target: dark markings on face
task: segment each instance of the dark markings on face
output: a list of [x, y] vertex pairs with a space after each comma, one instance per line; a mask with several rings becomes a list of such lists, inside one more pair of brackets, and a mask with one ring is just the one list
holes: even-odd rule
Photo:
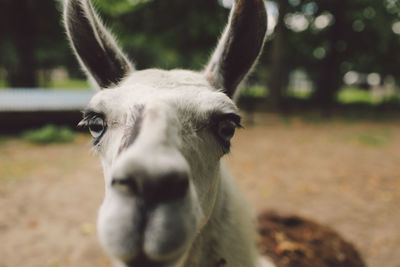
[[141, 105], [135, 107], [134, 118], [134, 122], [132, 127], [128, 127], [125, 131], [123, 139], [121, 145], [119, 149], [119, 154], [123, 151], [125, 150], [132, 145], [138, 136], [140, 132], [141, 127], [143, 120], [143, 115], [144, 107], [145, 106]]

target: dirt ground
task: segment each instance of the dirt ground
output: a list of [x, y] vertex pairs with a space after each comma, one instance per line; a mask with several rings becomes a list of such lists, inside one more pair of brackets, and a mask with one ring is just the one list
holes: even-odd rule
[[[302, 215], [328, 225], [333, 228], [358, 247], [369, 267], [400, 267], [400, 121], [380, 122], [351, 122], [343, 120], [334, 120], [327, 122], [307, 122], [301, 119], [286, 119], [272, 115], [256, 114], [253, 126], [247, 123], [244, 130], [238, 131], [233, 143], [232, 152], [225, 159], [256, 213], [264, 209], [271, 209]], [[91, 153], [87, 135], [79, 135], [73, 144], [35, 145], [16, 139], [0, 140], [0, 267], [16, 267], [111, 266], [97, 244], [95, 224], [97, 209], [103, 197], [103, 180], [100, 161]]]

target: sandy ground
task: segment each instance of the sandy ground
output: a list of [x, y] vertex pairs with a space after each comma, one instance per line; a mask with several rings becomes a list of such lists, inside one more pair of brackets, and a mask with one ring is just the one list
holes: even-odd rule
[[[400, 122], [348, 122], [341, 120], [318, 123], [307, 123], [300, 119], [289, 120], [270, 115], [256, 115], [254, 125], [246, 125], [246, 130], [240, 130], [234, 139], [232, 153], [225, 159], [256, 212], [268, 208], [309, 217], [332, 227], [357, 246], [370, 267], [400, 267]], [[13, 267], [110, 266], [97, 242], [95, 224], [97, 210], [103, 196], [103, 181], [100, 163], [96, 156], [91, 155], [87, 136], [80, 135], [74, 143], [39, 146], [16, 139], [0, 140], [0, 267]]]

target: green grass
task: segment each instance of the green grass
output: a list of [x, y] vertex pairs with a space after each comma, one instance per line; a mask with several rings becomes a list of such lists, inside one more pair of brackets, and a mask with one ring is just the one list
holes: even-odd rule
[[[39, 87], [43, 88], [58, 89], [63, 89], [84, 90], [88, 90], [91, 88], [86, 80], [73, 79], [69, 79], [67, 80], [60, 80], [50, 81], [45, 84], [41, 83], [40, 81]], [[7, 82], [4, 80], [0, 80], [0, 89], [3, 89], [8, 87]]]
[[22, 134], [22, 139], [26, 140], [30, 142], [41, 144], [56, 143], [65, 143], [74, 142], [76, 134], [71, 130], [68, 127], [51, 125], [47, 125], [39, 129], [31, 130], [27, 131]]
[[244, 97], [259, 98], [263, 98], [267, 97], [268, 93], [268, 91], [264, 86], [258, 85], [254, 85], [252, 86], [248, 86], [242, 89], [240, 93], [241, 96]]
[[4, 88], [7, 87], [7, 84], [5, 80], [0, 79], [0, 88]]
[[[389, 97], [381, 97], [383, 98], [374, 97], [370, 91], [361, 89], [356, 87], [344, 87], [336, 94], [336, 101], [341, 104], [358, 104], [377, 105], [385, 103], [396, 104], [400, 104], [400, 93], [397, 93]], [[254, 85], [243, 88], [241, 92], [241, 97], [264, 98], [268, 96], [268, 89], [261, 85]], [[301, 100], [305, 100], [310, 99], [311, 95], [311, 91], [307, 92], [292, 90], [284, 96], [288, 97]]]
[[0, 145], [4, 144], [5, 143], [11, 139], [12, 139], [12, 137], [8, 135], [2, 135], [4, 134], [0, 135]]
[[299, 91], [293, 90], [291, 90], [285, 95], [292, 98], [303, 100], [306, 100], [311, 98], [312, 92], [311, 90], [307, 92], [302, 91], [298, 90]]
[[390, 129], [383, 129], [385, 130], [366, 133], [361, 133], [357, 134], [356, 140], [360, 145], [368, 147], [377, 148], [384, 146], [390, 143], [392, 136]]
[[380, 98], [374, 97], [372, 93], [369, 91], [353, 87], [345, 87], [340, 90], [337, 95], [336, 98], [339, 103], [346, 104], [361, 104], [378, 105], [383, 103], [387, 103], [400, 104], [400, 93], [397, 93], [389, 97], [384, 97]]
[[344, 88], [338, 92], [337, 97], [336, 97], [338, 102], [344, 104], [358, 103], [363, 104], [370, 104], [375, 105], [380, 103], [379, 99], [374, 99], [371, 93], [368, 91], [356, 88]]
[[385, 99], [385, 103], [396, 104], [400, 104], [400, 93], [397, 93], [397, 94], [393, 96], [388, 99]]
[[56, 81], [52, 81], [47, 84], [46, 87], [54, 89], [74, 89], [83, 90], [90, 89], [88, 82], [85, 80], [70, 79], [68, 80]]

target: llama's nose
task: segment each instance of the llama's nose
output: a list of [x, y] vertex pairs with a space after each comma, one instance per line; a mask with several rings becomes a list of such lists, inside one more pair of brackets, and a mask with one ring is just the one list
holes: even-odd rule
[[121, 177], [116, 176], [112, 179], [111, 184], [112, 188], [122, 193], [135, 197], [143, 199], [147, 205], [158, 204], [182, 198], [186, 195], [189, 187], [189, 177], [186, 171], [171, 170], [170, 171], [160, 174], [155, 177], [150, 177], [142, 172], [133, 172], [128, 175]]

